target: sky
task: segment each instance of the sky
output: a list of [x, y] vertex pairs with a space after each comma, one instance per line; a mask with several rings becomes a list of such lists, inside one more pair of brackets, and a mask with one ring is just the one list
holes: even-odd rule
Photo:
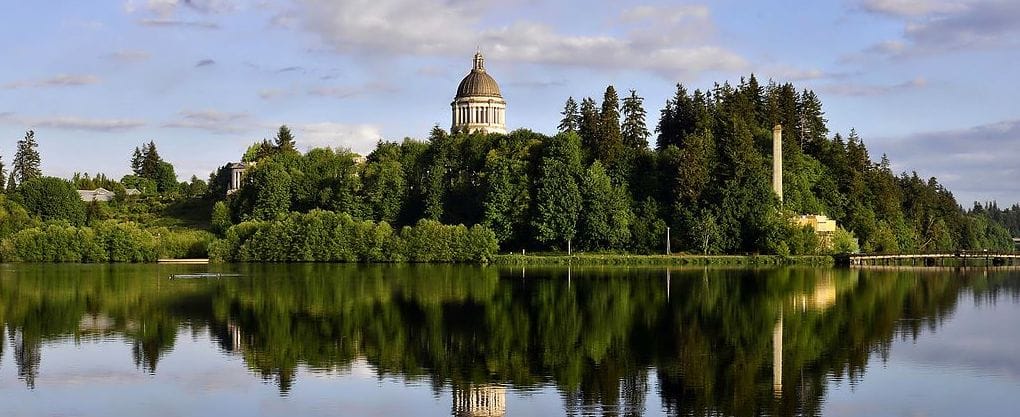
[[194, 175], [204, 178], [217, 167], [238, 159], [250, 143], [272, 137], [281, 123], [293, 128], [299, 148], [346, 147], [365, 155], [380, 140], [423, 139], [434, 124], [449, 129], [451, 100], [477, 49], [508, 102], [507, 127], [554, 133], [565, 99], [570, 96], [600, 98], [610, 83], [623, 95], [633, 88], [645, 101], [650, 127], [677, 83], [702, 90], [727, 80], [734, 84], [747, 75], [814, 90], [822, 100], [831, 131], [845, 134], [854, 127], [876, 160], [888, 153], [894, 170], [938, 177], [966, 208], [974, 201], [997, 200], [1001, 206], [1020, 202], [1020, 86], [1013, 77], [1020, 54], [1020, 3], [1013, 0], [672, 1], [406, 0], [170, 0], [23, 1], [3, 0], [0, 40], [0, 157], [8, 165], [25, 130], [35, 129], [46, 175], [68, 177], [75, 172], [103, 173], [118, 178], [128, 172], [132, 149], [151, 140], [184, 181]]

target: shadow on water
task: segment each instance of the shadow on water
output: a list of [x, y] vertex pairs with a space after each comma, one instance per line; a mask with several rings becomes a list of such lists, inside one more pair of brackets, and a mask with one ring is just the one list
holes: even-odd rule
[[658, 406], [670, 415], [820, 415], [827, 385], [836, 380], [859, 381], [870, 359], [886, 359], [894, 337], [913, 337], [934, 329], [954, 311], [964, 291], [990, 304], [1006, 293], [1016, 302], [1020, 294], [1020, 274], [994, 271], [886, 271], [819, 269], [504, 268], [450, 265], [308, 265], [229, 265], [212, 267], [242, 276], [207, 280], [168, 280], [170, 274], [202, 272], [205, 267], [137, 265], [97, 266], [4, 266], [0, 273], [0, 336], [11, 343], [0, 343], [0, 355], [13, 354], [19, 378], [32, 389], [40, 370], [42, 343], [90, 340], [128, 340], [137, 369], [158, 374], [160, 359], [170, 352], [181, 335], [207, 333], [226, 354], [239, 356], [254, 374], [277, 385], [281, 395], [288, 395], [300, 370], [347, 373], [357, 361], [367, 362], [378, 375], [428, 383], [436, 394], [449, 387], [453, 395], [452, 412], [457, 415], [499, 415], [505, 410], [506, 390], [557, 389], [568, 415], [636, 415]]

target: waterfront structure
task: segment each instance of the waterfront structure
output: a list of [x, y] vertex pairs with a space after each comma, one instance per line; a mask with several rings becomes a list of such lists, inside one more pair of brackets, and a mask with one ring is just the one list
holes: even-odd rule
[[506, 102], [502, 96], [498, 84], [487, 72], [484, 66], [484, 57], [478, 52], [474, 56], [473, 67], [460, 83], [454, 100], [451, 104], [452, 112], [452, 119], [451, 132], [459, 131], [470, 132], [497, 133], [508, 133], [505, 126]]

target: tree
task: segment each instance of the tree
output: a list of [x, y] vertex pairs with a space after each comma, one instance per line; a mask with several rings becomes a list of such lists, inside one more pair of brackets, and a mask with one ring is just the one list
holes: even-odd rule
[[579, 136], [581, 145], [587, 153], [594, 154], [595, 143], [599, 134], [600, 128], [600, 119], [599, 110], [594, 99], [587, 97], [582, 100], [580, 108], [580, 121], [577, 132]]
[[631, 149], [646, 149], [648, 146], [648, 138], [650, 135], [646, 123], [646, 112], [643, 106], [643, 98], [637, 96], [635, 90], [630, 90], [630, 96], [624, 99], [622, 110], [624, 118], [621, 129], [622, 136], [624, 145]]
[[37, 178], [42, 175], [40, 167], [41, 162], [39, 154], [37, 150], [38, 145], [35, 139], [35, 134], [33, 130], [26, 131], [25, 137], [17, 142], [17, 150], [14, 159], [12, 172], [17, 179], [18, 183], [22, 183], [30, 179]]
[[595, 146], [594, 152], [595, 158], [601, 160], [606, 166], [614, 167], [620, 157], [623, 147], [623, 142], [620, 125], [619, 98], [614, 88], [611, 84], [605, 91], [600, 113], [599, 132]]
[[214, 205], [212, 210], [210, 224], [212, 228], [213, 232], [221, 236], [224, 235], [231, 225], [231, 215], [229, 207], [224, 201], [217, 201]]
[[559, 132], [577, 132], [580, 124], [581, 118], [578, 108], [577, 102], [572, 97], [568, 97], [561, 115], [563, 116], [558, 126]]
[[285, 152], [296, 151], [296, 142], [289, 128], [285, 125], [281, 125], [278, 130], [275, 140], [275, 146], [277, 150]]
[[608, 175], [599, 161], [595, 161], [588, 169], [581, 184], [581, 192], [583, 200], [583, 209], [580, 215], [580, 238], [587, 249], [601, 249], [620, 248], [630, 240], [630, 227], [633, 217], [626, 191], [618, 187], [614, 187]]
[[170, 193], [176, 191], [179, 185], [173, 165], [164, 161], [160, 161], [156, 169], [156, 173], [154, 178], [151, 178], [156, 181], [157, 189], [160, 193]]
[[64, 220], [74, 225], [82, 225], [85, 220], [85, 207], [78, 193], [69, 181], [53, 177], [34, 177], [19, 184], [15, 196], [16, 201], [26, 208], [31, 214], [37, 216], [44, 221], [57, 220]]
[[143, 145], [142, 150], [141, 172], [140, 176], [146, 178], [158, 181], [160, 165], [163, 161], [159, 154], [154, 141], [150, 141], [148, 144]]
[[291, 176], [281, 164], [272, 160], [267, 160], [252, 169], [244, 178], [242, 186], [231, 210], [233, 214], [243, 220], [271, 220], [289, 212], [291, 207]]
[[142, 176], [142, 169], [144, 157], [139, 147], [135, 147], [132, 155], [131, 162], [131, 168], [134, 175], [138, 176]]
[[582, 199], [577, 181], [577, 177], [580, 170], [580, 139], [574, 133], [565, 133], [556, 136], [547, 141], [539, 169], [539, 178], [535, 198], [535, 214], [532, 219], [532, 225], [536, 232], [535, 238], [540, 242], [550, 245], [565, 243], [569, 246], [577, 232], [577, 224], [582, 204]]
[[526, 226], [527, 210], [530, 204], [529, 185], [529, 179], [526, 162], [494, 149], [487, 155], [484, 175], [485, 183], [485, 198], [483, 202], [483, 217], [482, 224], [495, 232], [498, 241], [502, 243], [520, 238]]

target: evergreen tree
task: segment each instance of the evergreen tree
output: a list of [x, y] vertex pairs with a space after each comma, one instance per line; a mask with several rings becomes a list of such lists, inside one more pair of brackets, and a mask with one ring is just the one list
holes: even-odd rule
[[139, 176], [150, 179], [155, 180], [158, 178], [160, 171], [160, 164], [163, 162], [159, 154], [154, 141], [150, 141], [148, 144], [144, 144], [141, 151], [143, 156], [141, 163], [141, 172]]
[[600, 117], [598, 108], [596, 103], [591, 97], [587, 97], [582, 100], [580, 108], [580, 123], [578, 127], [578, 132], [582, 148], [588, 153], [594, 154], [594, 149], [600, 130]]
[[26, 132], [25, 137], [17, 142], [17, 150], [14, 157], [12, 174], [17, 178], [19, 184], [31, 179], [40, 177], [42, 175], [40, 167], [41, 162], [39, 154], [37, 150], [38, 145], [35, 139], [33, 129]]
[[296, 151], [296, 142], [289, 128], [285, 125], [281, 125], [275, 138], [275, 146], [277, 150], [287, 152], [292, 151]]
[[558, 126], [559, 132], [577, 132], [581, 121], [581, 117], [579, 112], [577, 103], [572, 97], [568, 97], [561, 115], [563, 116]]
[[646, 149], [648, 146], [648, 138], [650, 134], [647, 127], [646, 120], [646, 112], [643, 106], [643, 98], [637, 96], [635, 90], [630, 90], [630, 96], [624, 99], [622, 110], [624, 119], [621, 130], [624, 145], [631, 149]]
[[139, 147], [135, 147], [132, 155], [131, 162], [131, 168], [134, 175], [138, 176], [142, 176], [142, 169], [144, 157]]
[[799, 142], [805, 153], [817, 157], [822, 153], [828, 134], [827, 121], [824, 117], [824, 113], [822, 109], [822, 105], [820, 101], [813, 91], [809, 90], [804, 90], [799, 96], [797, 102], [797, 122], [795, 126], [795, 131]]
[[614, 167], [620, 157], [623, 147], [623, 143], [620, 125], [619, 99], [614, 87], [610, 85], [605, 91], [600, 113], [599, 132], [594, 150], [595, 158], [602, 161], [606, 166]]
[[17, 184], [14, 170], [12, 170], [9, 175], [6, 182], [6, 186], [5, 193], [9, 194], [13, 193], [16, 189]]

